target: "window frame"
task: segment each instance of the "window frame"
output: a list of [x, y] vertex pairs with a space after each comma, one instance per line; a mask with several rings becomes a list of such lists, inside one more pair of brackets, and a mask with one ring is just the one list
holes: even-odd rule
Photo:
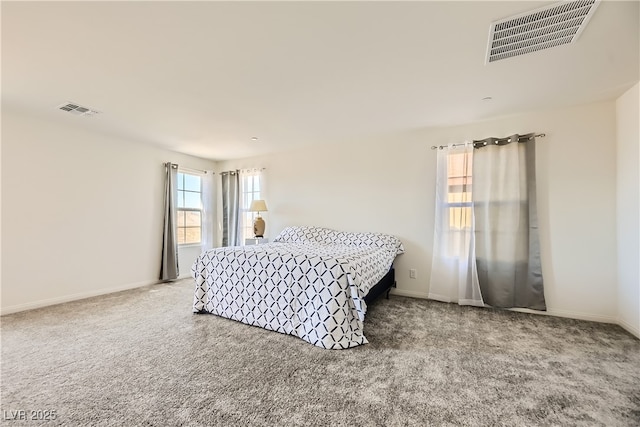
[[[460, 224], [452, 224], [451, 213], [454, 208], [466, 208], [473, 209], [473, 198], [472, 163], [470, 168], [467, 162], [473, 162], [469, 158], [469, 153], [447, 153], [447, 160], [448, 164], [447, 171], [447, 198], [442, 207], [446, 213], [443, 217], [447, 224], [445, 228], [446, 232], [456, 232], [469, 230], [474, 224], [467, 224], [463, 226]], [[466, 174], [462, 175], [450, 175], [451, 169], [452, 171], [450, 160], [454, 156], [461, 156], [462, 160], [462, 164], [457, 166]], [[455, 194], [459, 194], [463, 195], [469, 192], [468, 200], [464, 201], [465, 197], [461, 197], [462, 201], [450, 201], [450, 195]], [[461, 179], [463, 183], [450, 183], [456, 179]], [[452, 187], [461, 189], [459, 191], [451, 191]]]
[[[454, 152], [447, 152], [446, 191], [440, 205], [441, 210], [441, 221], [443, 258], [452, 260], [457, 259], [460, 252], [460, 247], [473, 229], [473, 204], [472, 157], [472, 153]], [[460, 156], [456, 165], [452, 160], [453, 156]], [[454, 198], [450, 195], [460, 195]]]
[[[176, 221], [176, 234], [179, 247], [193, 247], [202, 246], [204, 243], [203, 235], [204, 231], [203, 219], [204, 215], [203, 197], [203, 181], [201, 175], [178, 168], [178, 175], [176, 185], [176, 190], [178, 194], [178, 198], [176, 206], [176, 212], [177, 216]], [[183, 195], [182, 203], [187, 199], [183, 197], [185, 193], [199, 194], [199, 202], [200, 208], [188, 207], [180, 207], [180, 193], [184, 194]], [[199, 186], [199, 191], [189, 190], [185, 190], [185, 175], [192, 176], [198, 178]], [[187, 226], [186, 215], [189, 212], [196, 212], [200, 213], [200, 226]], [[200, 228], [200, 236], [198, 242], [186, 242], [186, 229]], [[184, 226], [180, 226], [180, 212], [185, 212], [185, 217]], [[185, 230], [184, 238], [185, 242], [180, 244], [180, 228]], [[180, 177], [182, 174], [182, 182], [180, 182]]]
[[[258, 169], [253, 169], [240, 174], [241, 185], [240, 204], [240, 213], [242, 220], [240, 234], [241, 245], [245, 245], [246, 239], [251, 239], [255, 238], [253, 231], [253, 223], [258, 213], [249, 211], [252, 201], [261, 199], [263, 194], [263, 181], [261, 171]], [[252, 180], [251, 185], [247, 182], [250, 178]], [[247, 188], [251, 188], [251, 191], [247, 191]], [[258, 190], [255, 190], [256, 186], [256, 181]]]

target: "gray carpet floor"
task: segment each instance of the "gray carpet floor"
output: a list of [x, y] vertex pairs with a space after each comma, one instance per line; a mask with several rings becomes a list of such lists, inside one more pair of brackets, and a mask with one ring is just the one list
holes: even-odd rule
[[[128, 426], [504, 426], [640, 426], [640, 341], [617, 326], [505, 311], [473, 308], [396, 296], [371, 304], [364, 327], [370, 344], [347, 350], [322, 350], [299, 339], [206, 314], [191, 314], [193, 286], [189, 279], [170, 284], [156, 285], [1, 317], [1, 405], [3, 425]], [[28, 418], [55, 411], [55, 421], [17, 420], [23, 410]]]

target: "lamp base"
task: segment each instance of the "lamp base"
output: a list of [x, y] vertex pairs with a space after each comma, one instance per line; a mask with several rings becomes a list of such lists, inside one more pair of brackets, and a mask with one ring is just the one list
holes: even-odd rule
[[257, 216], [254, 221], [253, 226], [254, 234], [256, 238], [260, 238], [264, 237], [265, 225], [266, 225], [264, 220], [259, 216]]

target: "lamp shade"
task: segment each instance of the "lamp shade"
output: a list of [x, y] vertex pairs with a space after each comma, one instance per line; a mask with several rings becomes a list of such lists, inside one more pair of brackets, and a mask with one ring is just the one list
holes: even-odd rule
[[249, 211], [254, 212], [266, 212], [267, 208], [266, 204], [264, 200], [253, 200], [250, 206]]

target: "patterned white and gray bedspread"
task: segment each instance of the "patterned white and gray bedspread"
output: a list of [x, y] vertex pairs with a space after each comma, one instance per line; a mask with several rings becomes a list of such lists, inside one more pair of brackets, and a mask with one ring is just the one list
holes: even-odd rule
[[203, 252], [193, 264], [191, 271], [196, 283], [193, 308], [194, 312], [206, 312], [267, 329], [296, 336], [314, 345], [329, 349], [341, 349], [368, 343], [363, 333], [363, 323], [367, 307], [363, 299], [371, 288], [388, 272], [396, 256], [404, 252], [402, 244], [395, 236], [379, 233], [349, 233], [316, 227], [286, 227], [272, 243], [260, 245], [216, 248]]

